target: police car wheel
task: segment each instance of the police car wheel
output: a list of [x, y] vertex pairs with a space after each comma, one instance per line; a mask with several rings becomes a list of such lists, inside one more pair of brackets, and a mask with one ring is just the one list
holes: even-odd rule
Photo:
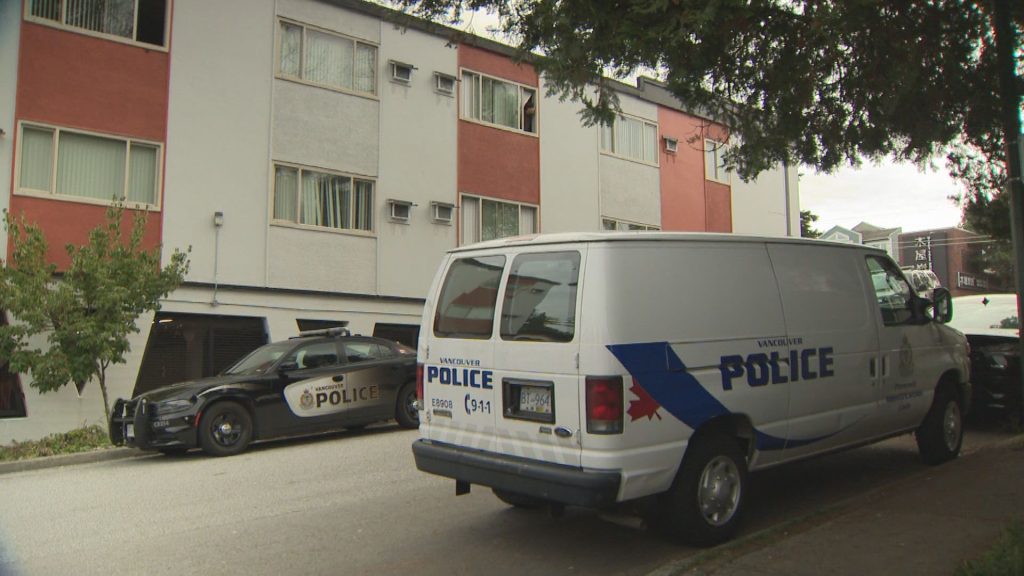
[[237, 454], [245, 450], [251, 440], [253, 430], [251, 417], [245, 407], [233, 402], [219, 402], [209, 409], [203, 414], [199, 429], [200, 444], [204, 452], [213, 456], [227, 456]]
[[409, 382], [401, 387], [397, 396], [395, 414], [395, 418], [400, 427], [410, 429], [418, 428], [419, 424], [415, 383]]
[[690, 445], [661, 512], [664, 516], [659, 524], [672, 537], [697, 546], [713, 546], [730, 539], [737, 529], [743, 508], [746, 489], [747, 471], [746, 460], [736, 439], [721, 435], [709, 435], [696, 438]]
[[544, 506], [546, 502], [538, 498], [494, 488], [491, 490], [497, 498], [506, 504], [518, 508], [527, 510], [538, 509]]
[[960, 452], [963, 436], [963, 415], [959, 400], [954, 389], [949, 386], [942, 386], [936, 392], [933, 404], [915, 435], [920, 455], [926, 464], [937, 465], [956, 458]]

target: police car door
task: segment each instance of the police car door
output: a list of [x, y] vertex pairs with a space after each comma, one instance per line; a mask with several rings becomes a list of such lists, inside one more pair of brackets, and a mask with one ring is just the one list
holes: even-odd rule
[[874, 287], [878, 310], [876, 314], [879, 339], [877, 402], [879, 406], [880, 424], [885, 432], [916, 427], [931, 400], [924, 391], [937, 383], [939, 362], [929, 362], [931, 354], [936, 353], [936, 344], [942, 342], [937, 327], [933, 322], [919, 322], [913, 314], [914, 292], [897, 266], [887, 257], [868, 255], [865, 261]]
[[333, 339], [302, 344], [281, 361], [272, 409], [267, 405], [265, 422], [257, 413], [258, 424], [261, 430], [270, 429], [280, 432], [320, 428], [342, 419], [349, 404], [344, 401], [345, 385], [343, 372], [344, 358], [340, 355], [338, 341]]
[[584, 256], [579, 249], [522, 252], [514, 255], [509, 265], [500, 303], [499, 322], [495, 337], [494, 354], [494, 390], [502, 409], [495, 411], [495, 431], [500, 452], [574, 466], [580, 466], [581, 452], [577, 436], [580, 426], [581, 387], [578, 368], [579, 338], [576, 328], [580, 300], [579, 285]]

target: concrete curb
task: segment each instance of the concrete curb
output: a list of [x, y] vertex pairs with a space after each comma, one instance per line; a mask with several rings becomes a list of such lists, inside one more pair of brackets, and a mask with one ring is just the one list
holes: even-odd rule
[[[878, 499], [887, 493], [936, 471], [930, 467], [906, 477], [898, 479], [864, 493], [855, 495], [799, 517], [787, 520], [775, 525], [677, 560], [670, 561], [646, 574], [646, 576], [676, 576], [705, 574], [704, 568], [713, 571], [715, 567], [760, 550], [774, 543], [815, 528], [833, 519], [844, 515], [854, 510], [859, 506]], [[979, 447], [969, 453], [961, 454], [960, 460], [971, 459], [975, 454], [1011, 449], [1016, 446], [1024, 445], [1024, 435], [1019, 434], [1012, 437]]]
[[50, 468], [139, 457], [151, 455], [151, 453], [143, 452], [136, 448], [115, 448], [101, 449], [85, 452], [55, 456], [32, 458], [4, 462], [0, 462], [0, 475], [11, 473]]

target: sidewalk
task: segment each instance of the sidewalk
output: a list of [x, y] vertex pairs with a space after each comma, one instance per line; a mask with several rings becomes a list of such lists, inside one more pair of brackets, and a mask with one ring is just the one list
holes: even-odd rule
[[811, 576], [912, 575], [951, 575], [964, 560], [976, 558], [990, 548], [1012, 518], [1024, 520], [1024, 437], [1017, 436], [934, 468], [850, 502], [836, 511], [768, 530], [700, 554], [673, 566], [667, 566], [655, 573], [661, 576], [675, 575], [698, 576]]

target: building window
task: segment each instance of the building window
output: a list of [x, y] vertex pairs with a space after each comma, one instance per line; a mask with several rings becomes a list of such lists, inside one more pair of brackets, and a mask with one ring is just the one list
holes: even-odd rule
[[392, 199], [388, 199], [389, 211], [389, 216], [391, 220], [401, 223], [408, 223], [411, 216], [411, 210], [414, 204], [408, 201]]
[[438, 72], [434, 72], [435, 85], [435, 89], [438, 93], [450, 96], [455, 94], [456, 78], [452, 76]]
[[631, 222], [610, 218], [602, 218], [602, 229], [606, 231], [659, 231], [661, 227]]
[[449, 225], [453, 222], [454, 205], [441, 202], [433, 201], [431, 202], [432, 212], [432, 220], [436, 223]]
[[291, 166], [275, 165], [274, 201], [273, 216], [275, 220], [326, 228], [373, 231], [373, 210], [374, 182], [341, 174], [329, 173]]
[[536, 91], [532, 88], [463, 70], [462, 76], [463, 118], [514, 129], [530, 133], [536, 133]]
[[724, 164], [723, 157], [726, 151], [726, 147], [725, 143], [709, 139], [704, 139], [705, 151], [705, 161], [706, 179], [723, 184], [730, 184], [730, 174], [726, 169]]
[[619, 115], [611, 125], [601, 124], [601, 148], [603, 152], [630, 159], [653, 164], [657, 164], [657, 138], [658, 128], [656, 124], [637, 118]]
[[25, 124], [21, 128], [18, 191], [25, 193], [38, 193], [89, 199], [104, 202], [117, 201], [157, 206], [158, 194], [160, 146], [152, 143], [81, 133], [59, 128], [37, 126]]
[[528, 205], [469, 196], [462, 196], [462, 243], [466, 244], [513, 236], [531, 234], [537, 232], [537, 207]]
[[413, 71], [415, 67], [409, 64], [396, 61], [391, 61], [390, 63], [392, 78], [393, 81], [404, 84], [410, 84], [412, 79]]
[[165, 46], [165, 35], [167, 8], [167, 0], [30, 0], [27, 4], [27, 18], [34, 21], [62, 26], [85, 32], [157, 46]]
[[331, 88], [372, 95], [376, 95], [376, 69], [377, 47], [345, 36], [286, 21], [280, 21], [278, 72], [280, 76]]

